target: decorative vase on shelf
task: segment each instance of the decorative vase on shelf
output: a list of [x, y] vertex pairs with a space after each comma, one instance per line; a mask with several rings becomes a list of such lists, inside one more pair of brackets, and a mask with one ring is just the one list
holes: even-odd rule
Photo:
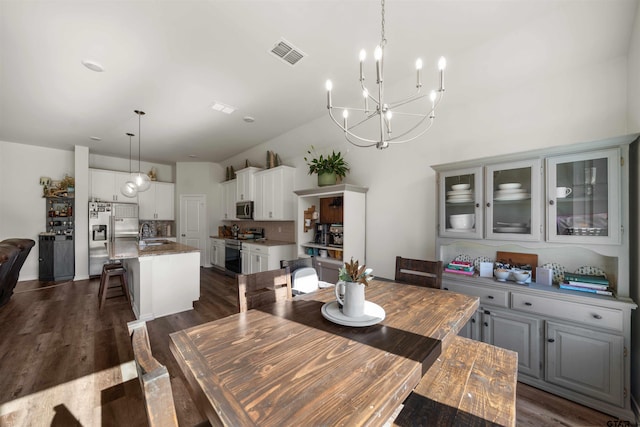
[[324, 172], [326, 173], [319, 173], [318, 176], [318, 186], [322, 186], [335, 185], [337, 180], [337, 177], [335, 173], [330, 173]]

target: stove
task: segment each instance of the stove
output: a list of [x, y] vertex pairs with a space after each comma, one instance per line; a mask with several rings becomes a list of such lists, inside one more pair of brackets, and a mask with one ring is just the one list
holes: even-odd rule
[[254, 229], [248, 229], [241, 233], [237, 232], [237, 237], [225, 239], [225, 269], [227, 275], [234, 276], [242, 273], [242, 263], [241, 256], [242, 242], [253, 241], [264, 238], [264, 228], [256, 228]]

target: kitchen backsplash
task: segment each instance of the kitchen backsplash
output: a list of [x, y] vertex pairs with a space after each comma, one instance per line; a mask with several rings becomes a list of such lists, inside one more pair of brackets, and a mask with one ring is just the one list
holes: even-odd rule
[[289, 242], [295, 242], [295, 221], [276, 221], [278, 222], [270, 221], [223, 221], [224, 225], [231, 227], [234, 223], [239, 226], [241, 231], [246, 229], [259, 227], [264, 229], [265, 237], [270, 240], [273, 240]]
[[[143, 238], [166, 237], [176, 237], [175, 221], [163, 221], [145, 220], [140, 222], [140, 227], [144, 227], [143, 228]], [[146, 226], [142, 226], [146, 223]]]

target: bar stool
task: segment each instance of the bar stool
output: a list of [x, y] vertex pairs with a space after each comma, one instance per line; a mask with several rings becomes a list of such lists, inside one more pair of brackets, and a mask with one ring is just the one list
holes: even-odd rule
[[123, 265], [119, 263], [113, 264], [106, 264], [103, 266], [98, 297], [100, 301], [99, 307], [101, 311], [106, 299], [107, 291], [111, 277], [117, 276], [120, 282], [120, 286], [128, 302], [130, 302], [130, 296], [129, 294], [126, 270]]

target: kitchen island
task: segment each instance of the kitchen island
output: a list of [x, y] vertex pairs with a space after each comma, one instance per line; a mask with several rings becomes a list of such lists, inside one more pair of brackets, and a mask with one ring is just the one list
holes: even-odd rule
[[144, 244], [131, 240], [117, 240], [109, 245], [109, 255], [111, 260], [122, 262], [126, 269], [130, 289], [132, 308], [137, 319], [148, 320], [192, 309], [194, 301], [198, 300], [200, 296], [200, 254], [198, 248], [193, 247], [174, 242], [155, 242], [151, 244]]

